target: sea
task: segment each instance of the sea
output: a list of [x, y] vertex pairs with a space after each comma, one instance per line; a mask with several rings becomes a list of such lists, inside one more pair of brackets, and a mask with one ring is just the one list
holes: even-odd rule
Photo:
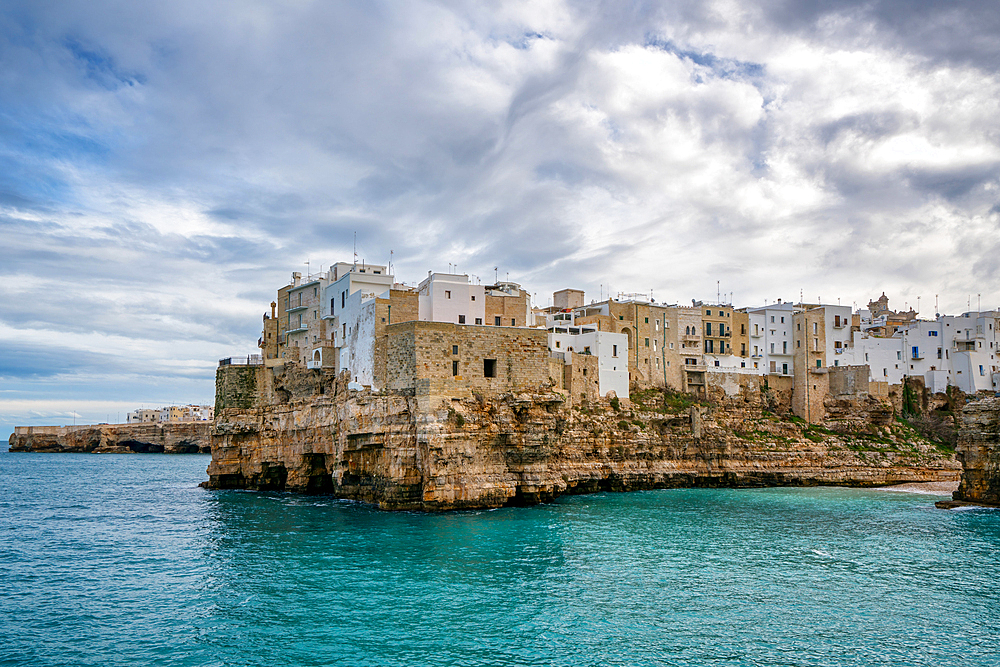
[[53, 666], [85, 665], [242, 666], [306, 665], [520, 666], [675, 665], [996, 667], [1000, 662], [1000, 509], [938, 510], [938, 496], [842, 488], [686, 489], [572, 496], [534, 507], [430, 514], [380, 511], [370, 506], [321, 496], [205, 490], [207, 456], [1, 454], [0, 469], [0, 665]]

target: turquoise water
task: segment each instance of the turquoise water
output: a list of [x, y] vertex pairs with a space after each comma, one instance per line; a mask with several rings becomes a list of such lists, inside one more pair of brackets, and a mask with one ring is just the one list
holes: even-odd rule
[[205, 478], [206, 456], [0, 454], [0, 665], [862, 665], [995, 666], [1000, 660], [1000, 510], [942, 511], [932, 507], [936, 497], [846, 489], [674, 490], [570, 497], [539, 507], [445, 514], [387, 513], [328, 498], [207, 491], [195, 486]]

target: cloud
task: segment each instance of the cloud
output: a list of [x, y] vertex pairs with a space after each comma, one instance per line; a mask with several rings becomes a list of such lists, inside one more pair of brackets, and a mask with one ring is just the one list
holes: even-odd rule
[[[652, 291], [658, 300], [682, 303], [731, 291], [738, 305], [806, 293], [865, 303], [872, 293], [941, 295], [942, 310], [961, 311], [971, 291], [997, 306], [995, 249], [980, 239], [996, 236], [1000, 181], [998, 7], [988, 2], [810, 1], [625, 3], [542, 0], [490, 7], [470, 2], [241, 3], [179, 1], [152, 6], [108, 0], [95, 2], [13, 2], [0, 13], [0, 226], [5, 252], [0, 268], [0, 340], [25, 346], [8, 368], [21, 392], [44, 386], [49, 401], [87, 385], [117, 395], [114, 376], [137, 397], [165, 397], [158, 383], [211, 396], [212, 366], [219, 357], [252, 351], [264, 310], [289, 273], [353, 257], [355, 233], [360, 257], [384, 264], [392, 250], [398, 278], [411, 283], [450, 264], [484, 278], [508, 273], [545, 303], [552, 290], [573, 285], [592, 295]], [[76, 359], [53, 378], [44, 369], [62, 352]]]

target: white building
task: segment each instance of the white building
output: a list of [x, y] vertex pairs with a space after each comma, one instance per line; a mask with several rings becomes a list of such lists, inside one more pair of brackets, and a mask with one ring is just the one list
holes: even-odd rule
[[571, 363], [573, 355], [592, 355], [598, 357], [598, 389], [600, 396], [604, 397], [612, 390], [620, 399], [629, 397], [628, 336], [624, 334], [598, 331], [594, 326], [573, 327], [556, 325], [548, 329], [548, 347], [551, 352], [562, 353], [566, 363]]
[[796, 311], [792, 303], [779, 303], [757, 308], [747, 308], [749, 319], [750, 359], [754, 369], [761, 374], [793, 375], [793, 348], [794, 344], [792, 315]]
[[939, 316], [934, 320], [914, 320], [889, 338], [871, 336], [863, 332], [855, 332], [852, 347], [839, 355], [843, 365], [869, 364], [872, 379], [898, 385], [906, 377], [922, 377], [927, 387], [934, 392], [944, 392], [950, 384], [967, 393], [1000, 389], [1000, 363], [997, 345], [997, 327], [1000, 314], [994, 311], [980, 313], [971, 312], [958, 316]]
[[423, 321], [446, 322], [461, 324], [483, 325], [485, 314], [485, 294], [483, 286], [470, 284], [468, 275], [437, 273], [428, 272], [428, 277], [420, 283], [417, 289], [419, 296], [419, 319]]
[[340, 371], [349, 370], [353, 380], [363, 385], [374, 385], [374, 361], [376, 298], [388, 299], [394, 284], [394, 278], [383, 265], [336, 263], [330, 270], [330, 282], [326, 289], [322, 316], [327, 323], [328, 336], [321, 344], [314, 347], [307, 365], [311, 368], [336, 368]]

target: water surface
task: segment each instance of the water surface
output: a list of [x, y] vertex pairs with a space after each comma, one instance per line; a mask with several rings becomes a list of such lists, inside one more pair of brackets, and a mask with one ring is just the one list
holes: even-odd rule
[[1000, 662], [1000, 510], [937, 511], [933, 496], [833, 488], [740, 490], [696, 489], [579, 496], [536, 507], [446, 514], [388, 513], [331, 498], [200, 490], [208, 456], [0, 454], [0, 665], [864, 665], [993, 666]]

